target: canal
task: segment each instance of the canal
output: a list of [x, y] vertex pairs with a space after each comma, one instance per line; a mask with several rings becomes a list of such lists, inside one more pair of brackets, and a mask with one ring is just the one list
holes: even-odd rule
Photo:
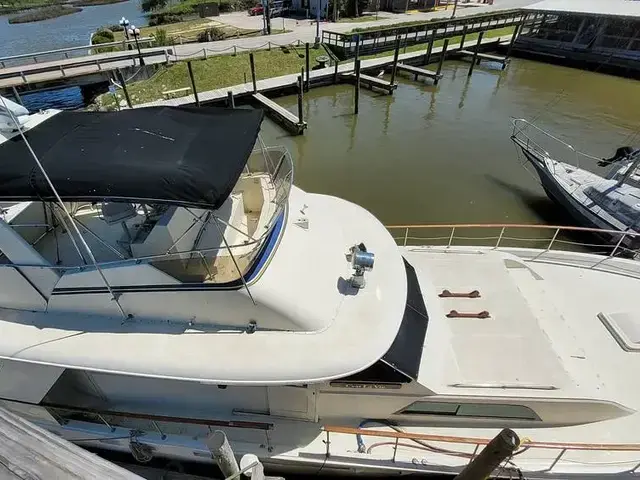
[[[514, 58], [505, 71], [487, 65], [475, 69], [472, 78], [467, 78], [468, 62], [447, 61], [443, 71], [444, 77], [437, 87], [403, 78], [392, 97], [361, 90], [360, 115], [353, 116], [353, 86], [343, 85], [314, 89], [305, 96], [304, 111], [309, 127], [304, 136], [290, 137], [269, 120], [262, 125], [266, 144], [286, 144], [295, 160], [295, 183], [306, 191], [327, 193], [348, 199], [365, 207], [386, 224], [423, 223], [468, 223], [481, 222], [573, 224], [546, 196], [535, 177], [523, 168], [510, 137], [512, 129], [511, 118], [526, 118], [578, 148], [596, 156], [610, 156], [619, 145], [640, 144], [640, 85], [637, 81]], [[293, 96], [277, 99], [279, 103], [295, 112], [297, 99]], [[597, 170], [596, 161], [586, 167]]]

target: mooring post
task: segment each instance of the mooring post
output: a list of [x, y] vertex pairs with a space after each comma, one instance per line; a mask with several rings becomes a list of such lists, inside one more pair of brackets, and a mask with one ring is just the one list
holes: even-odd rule
[[254, 94], [257, 93], [256, 73], [255, 70], [254, 57], [253, 52], [250, 52], [249, 56], [250, 60], [251, 78], [252, 76], [253, 92]]
[[512, 50], [522, 24], [517, 24], [519, 25], [516, 25], [510, 41], [506, 56], [506, 60], [510, 57]]
[[354, 103], [354, 113], [357, 115], [359, 112], [359, 107], [360, 85], [360, 60], [355, 61], [355, 80]]
[[298, 118], [299, 122], [301, 125], [304, 123], [303, 114], [303, 89], [304, 91], [303, 82], [303, 78], [304, 70], [298, 77]]
[[235, 109], [235, 102], [233, 93], [230, 89], [227, 93], [227, 107], [233, 109]]
[[467, 33], [467, 26], [466, 24], [463, 28], [462, 37], [461, 35], [460, 49], [464, 49], [464, 44]]
[[391, 77], [390, 81], [390, 85], [393, 86], [395, 83], [395, 79], [397, 71], [397, 66], [399, 54], [401, 37], [399, 34], [396, 38], [396, 42], [392, 67]]
[[471, 76], [473, 72], [474, 67], [478, 58], [479, 48], [480, 48], [484, 32], [480, 32], [479, 34], [477, 43], [475, 48], [474, 53], [468, 73], [468, 76]]
[[123, 90], [124, 95], [125, 95], [126, 102], [129, 108], [132, 108], [132, 105], [131, 100], [129, 96], [124, 77], [120, 69], [116, 69], [116, 74]]
[[310, 72], [310, 45], [307, 41], [307, 43], [305, 43], [305, 63], [306, 75], [305, 90], [309, 92]]
[[338, 83], [338, 73], [339, 61], [337, 60], [335, 60], [334, 71], [333, 83], [336, 84]]
[[436, 29], [432, 30], [431, 36], [425, 56], [423, 64], [427, 66], [430, 62], [433, 47], [435, 39]]
[[230, 445], [224, 432], [220, 430], [215, 430], [214, 432], [209, 434], [204, 441], [212, 456], [225, 478], [239, 474], [240, 470]]
[[446, 55], [447, 47], [448, 49], [449, 39], [445, 39], [444, 42], [443, 47], [439, 58], [438, 69], [437, 67], [436, 77], [433, 84], [437, 85], [441, 76], [441, 72]]
[[455, 477], [455, 480], [479, 480], [488, 478], [494, 470], [518, 448], [520, 441], [518, 435], [510, 429], [505, 428], [492, 440], [486, 446], [475, 459], [474, 459], [464, 468], [462, 472]]
[[192, 68], [192, 64], [191, 61], [187, 61], [187, 66], [190, 79], [195, 100], [196, 107], [200, 107], [200, 104], [198, 95], [196, 85]]
[[17, 103], [23, 106], [24, 106], [21, 98], [15, 86], [12, 86], [12, 91]]
[[358, 60], [359, 59], [360, 45], [360, 35], [358, 34], [356, 34], [356, 38], [355, 57], [354, 62]]

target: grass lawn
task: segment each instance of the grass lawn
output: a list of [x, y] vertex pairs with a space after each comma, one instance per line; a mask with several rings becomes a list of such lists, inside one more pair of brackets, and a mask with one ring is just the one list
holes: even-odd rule
[[[196, 85], [199, 92], [235, 85], [251, 81], [251, 73], [248, 53], [243, 53], [236, 56], [230, 55], [213, 56], [205, 60], [192, 61], [192, 65]], [[128, 91], [133, 103], [140, 104], [163, 98], [162, 92], [191, 86], [186, 63], [181, 62], [168, 66], [162, 66], [156, 74], [150, 79], [129, 84]], [[257, 80], [299, 72], [305, 64], [304, 48], [295, 48], [291, 47], [287, 49], [274, 48], [270, 51], [266, 50], [254, 51], [254, 58]], [[113, 94], [107, 93], [99, 97], [100, 104], [105, 107], [113, 109], [115, 105]], [[312, 49], [310, 51], [310, 66], [316, 65], [315, 58], [320, 55], [326, 55], [324, 48]], [[124, 100], [124, 95], [119, 88], [117, 95], [119, 100]]]
[[[358, 17], [344, 17], [338, 19], [338, 23], [352, 23], [369, 22], [383, 20], [386, 18], [384, 17], [380, 17], [379, 16], [377, 20], [375, 14], [369, 14]], [[378, 26], [373, 28], [379, 28]]]
[[[492, 30], [485, 31], [483, 38], [493, 38], [512, 34], [515, 28], [513, 25], [509, 27], [504, 27]], [[400, 53], [406, 53], [418, 51], [426, 51], [428, 44], [427, 42], [409, 46], [405, 49], [401, 47]], [[375, 54], [361, 57], [364, 59], [369, 58], [376, 58], [388, 56], [392, 55], [392, 51], [386, 51]], [[456, 36], [449, 38], [449, 45], [459, 45], [459, 44], [463, 36]], [[478, 37], [479, 33], [471, 33], [465, 36], [465, 42], [479, 38]], [[444, 39], [434, 41], [434, 47], [440, 47], [444, 45]]]

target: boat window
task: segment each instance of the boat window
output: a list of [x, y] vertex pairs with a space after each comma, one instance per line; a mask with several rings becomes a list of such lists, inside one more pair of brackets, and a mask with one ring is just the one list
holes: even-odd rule
[[429, 402], [417, 401], [401, 411], [400, 414], [425, 415], [443, 415], [461, 417], [488, 418], [514, 419], [523, 420], [540, 420], [537, 414], [530, 408], [525, 406], [508, 404], [472, 403], [438, 402]]

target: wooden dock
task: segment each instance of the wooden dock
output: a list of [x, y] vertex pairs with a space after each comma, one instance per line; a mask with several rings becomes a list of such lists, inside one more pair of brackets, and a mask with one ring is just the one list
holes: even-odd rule
[[[375, 89], [381, 90], [388, 94], [392, 94], [393, 90], [397, 88], [397, 84], [392, 84], [388, 81], [381, 78], [371, 76], [361, 73], [360, 76], [360, 84], [372, 90]], [[354, 83], [356, 78], [354, 71], [349, 73], [342, 74], [342, 78], [349, 82]]]
[[259, 105], [259, 107], [266, 111], [268, 115], [275, 118], [275, 120], [282, 124], [284, 127], [292, 133], [298, 135], [302, 133], [307, 126], [306, 122], [300, 121], [299, 117], [295, 115], [283, 107], [259, 93], [256, 93], [251, 96]]
[[462, 56], [469, 56], [477, 58], [477, 63], [479, 64], [481, 60], [485, 60], [500, 63], [502, 66], [503, 71], [509, 61], [507, 57], [503, 56], [496, 55], [477, 52], [469, 50], [463, 50], [458, 51], [457, 53]]
[[[434, 80], [438, 80], [442, 78], [442, 74], [423, 68], [409, 65], [401, 63], [397, 63], [397, 71], [406, 72], [414, 75], [414, 80], [417, 81], [420, 76], [426, 77]], [[393, 66], [387, 66], [387, 69], [391, 69]]]
[[143, 480], [141, 477], [114, 464], [67, 441], [58, 436], [39, 427], [17, 415], [5, 409], [0, 406], [0, 455], [2, 459], [0, 467], [0, 479], [55, 479], [71, 478], [79, 480], [99, 479], [122, 480]]

